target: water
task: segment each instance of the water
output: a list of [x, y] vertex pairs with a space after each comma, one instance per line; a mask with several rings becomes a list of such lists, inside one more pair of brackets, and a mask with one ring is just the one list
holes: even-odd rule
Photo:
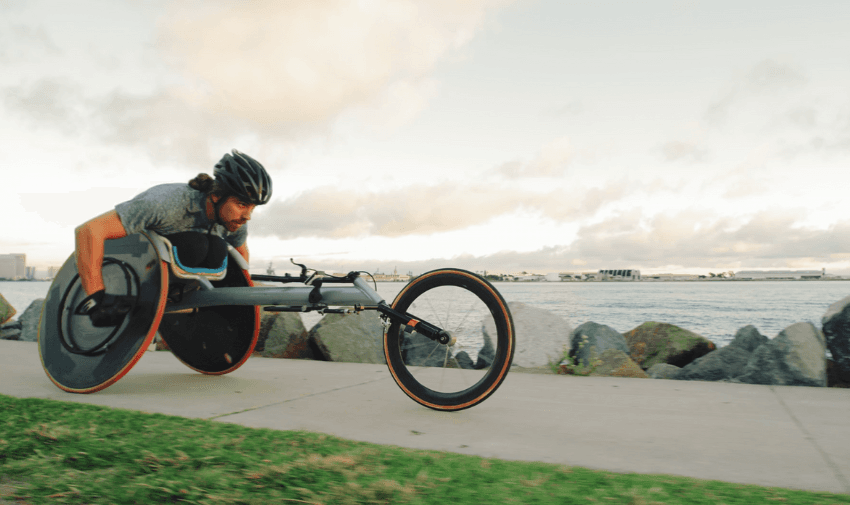
[[[831, 304], [850, 295], [850, 281], [773, 281], [769, 282], [630, 282], [494, 283], [507, 301], [518, 301], [548, 310], [563, 317], [574, 327], [588, 321], [608, 325], [623, 334], [649, 320], [674, 324], [699, 334], [721, 346], [729, 342], [739, 328], [752, 324], [763, 334], [771, 338], [795, 322], [810, 322], [819, 327], [821, 318]], [[0, 282], [0, 293], [18, 310], [18, 317], [34, 299], [46, 297], [50, 282]], [[378, 292], [389, 302], [404, 287], [405, 283], [378, 283]], [[304, 314], [305, 325], [312, 326], [320, 316]]]
[[18, 282], [0, 281], [0, 294], [18, 311], [12, 320], [18, 319], [34, 300], [40, 298], [45, 298], [51, 283], [46, 281]]

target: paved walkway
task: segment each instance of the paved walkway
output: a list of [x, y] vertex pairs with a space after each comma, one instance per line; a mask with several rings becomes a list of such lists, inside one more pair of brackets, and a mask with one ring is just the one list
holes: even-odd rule
[[0, 394], [85, 403], [283, 430], [310, 430], [361, 441], [516, 460], [540, 461], [622, 472], [670, 474], [733, 482], [850, 494], [850, 389], [781, 387], [716, 383], [635, 379], [574, 377], [512, 373], [498, 391], [481, 405], [457, 413], [442, 413], [423, 408], [406, 397], [391, 379], [385, 366], [377, 365], [252, 358], [242, 368], [226, 376], [207, 376], [192, 372], [167, 352], [148, 352], [120, 382], [100, 392], [88, 395], [67, 394], [54, 386], [44, 374], [35, 343], [0, 341]]

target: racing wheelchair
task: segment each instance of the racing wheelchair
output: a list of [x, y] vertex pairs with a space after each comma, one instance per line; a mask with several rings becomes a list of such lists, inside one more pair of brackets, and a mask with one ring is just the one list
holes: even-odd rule
[[242, 366], [252, 354], [259, 337], [261, 311], [359, 314], [364, 311], [377, 311], [382, 321], [384, 358], [395, 383], [415, 402], [438, 411], [456, 411], [477, 405], [495, 392], [505, 379], [511, 365], [515, 347], [514, 325], [506, 302], [491, 284], [474, 273], [458, 269], [439, 269], [417, 276], [405, 285], [390, 305], [382, 299], [373, 280], [372, 286], [358, 271], [335, 277], [302, 265], [300, 275], [249, 275], [247, 262], [231, 245], [223, 265], [217, 269], [186, 268], [180, 261], [178, 252], [164, 236], [148, 231], [105, 242], [102, 272], [106, 291], [127, 297], [132, 304], [120, 324], [112, 327], [95, 327], [79, 308], [86, 298], [72, 253], [54, 279], [46, 297], [38, 331], [39, 352], [44, 370], [51, 381], [65, 392], [93, 393], [116, 383], [138, 362], [158, 333], [178, 360], [199, 373], [217, 375], [230, 373]]

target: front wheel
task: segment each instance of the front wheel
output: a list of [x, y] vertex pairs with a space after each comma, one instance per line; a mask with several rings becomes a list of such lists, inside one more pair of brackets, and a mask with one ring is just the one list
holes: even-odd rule
[[489, 397], [504, 380], [511, 365], [515, 346], [513, 322], [506, 302], [489, 282], [470, 272], [457, 269], [442, 269], [426, 273], [412, 280], [395, 298], [392, 308], [447, 331], [452, 338], [447, 346], [417, 333], [404, 323], [391, 322], [384, 336], [384, 346], [388, 367], [397, 384], [410, 398], [427, 407], [438, 410], [453, 411], [472, 407]]

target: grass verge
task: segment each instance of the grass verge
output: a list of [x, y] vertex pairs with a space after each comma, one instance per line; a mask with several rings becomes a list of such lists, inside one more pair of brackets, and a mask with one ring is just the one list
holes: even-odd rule
[[433, 451], [416, 450], [354, 442], [311, 432], [284, 432], [50, 400], [16, 398], [0, 395], [0, 481], [5, 482], [0, 502], [21, 500], [31, 504], [51, 503], [138, 504], [169, 503], [224, 504], [337, 504], [392, 503], [428, 504], [487, 503], [628, 504], [635, 505], [676, 504], [850, 504], [850, 495], [807, 492], [675, 477], [615, 473], [540, 463], [514, 462]]

